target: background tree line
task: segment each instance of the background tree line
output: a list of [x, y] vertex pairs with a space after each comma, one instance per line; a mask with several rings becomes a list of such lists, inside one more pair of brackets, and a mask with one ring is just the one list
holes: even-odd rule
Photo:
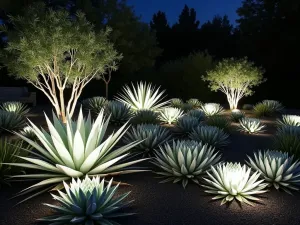
[[[140, 80], [150, 81], [167, 89], [169, 97], [180, 97], [185, 99], [194, 97], [206, 102], [211, 101], [226, 102], [225, 98], [218, 94], [210, 92], [206, 84], [202, 81], [201, 76], [215, 65], [218, 60], [231, 57], [242, 58], [246, 56], [257, 65], [265, 69], [265, 77], [269, 80], [257, 88], [255, 95], [243, 101], [254, 102], [264, 99], [276, 99], [291, 107], [300, 107], [300, 102], [295, 100], [294, 96], [298, 96], [299, 77], [300, 71], [299, 67], [300, 33], [300, 2], [296, 0], [243, 0], [241, 7], [237, 9], [238, 18], [235, 25], [231, 24], [227, 16], [221, 16], [217, 15], [205, 23], [197, 20], [197, 11], [185, 5], [176, 23], [172, 24], [168, 21], [166, 13], [160, 11], [154, 14], [150, 24], [143, 23], [140, 18], [134, 13], [134, 9], [127, 4], [126, 0], [43, 0], [49, 7], [58, 8], [67, 8], [72, 14], [81, 9], [86, 15], [88, 20], [94, 24], [96, 29], [101, 29], [107, 26], [113, 28], [111, 38], [117, 50], [124, 55], [118, 65], [119, 69], [112, 74], [112, 80], [110, 84], [110, 97], [116, 93], [124, 83]], [[0, 18], [9, 27], [7, 22], [8, 15], [15, 15], [22, 14], [25, 7], [39, 0], [18, 0], [14, 1], [4, 0], [0, 2]], [[103, 81], [93, 80], [83, 93], [83, 97], [98, 95], [105, 95], [105, 85]], [[6, 69], [1, 69], [1, 85], [24, 85], [25, 81], [14, 81], [6, 75]], [[5, 46], [5, 37], [0, 45]]]

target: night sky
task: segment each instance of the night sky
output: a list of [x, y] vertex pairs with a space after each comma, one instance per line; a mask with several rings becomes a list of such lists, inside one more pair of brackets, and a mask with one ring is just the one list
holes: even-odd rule
[[184, 6], [186, 4], [191, 8], [195, 8], [197, 15], [197, 19], [200, 20], [200, 25], [207, 21], [212, 19], [214, 15], [218, 15], [222, 16], [227, 14], [231, 22], [234, 23], [237, 17], [236, 10], [241, 4], [242, 0], [128, 0], [129, 4], [134, 6], [137, 15], [141, 15], [143, 21], [148, 23], [151, 21], [153, 14], [160, 10], [166, 13], [169, 23], [174, 24], [178, 19], [178, 17]]

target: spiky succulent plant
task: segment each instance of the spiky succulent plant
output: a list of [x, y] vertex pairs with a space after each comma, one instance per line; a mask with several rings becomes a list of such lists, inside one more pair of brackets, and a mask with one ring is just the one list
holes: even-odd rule
[[192, 110], [187, 113], [187, 116], [189, 116], [197, 118], [199, 122], [204, 121], [206, 117], [205, 118], [205, 114], [202, 110], [196, 109]]
[[160, 174], [160, 176], [165, 179], [161, 182], [166, 182], [173, 181], [174, 183], [181, 182], [184, 188], [188, 185], [188, 181], [192, 181], [198, 184], [200, 180], [202, 175], [213, 165], [219, 162], [221, 158], [221, 154], [214, 149], [214, 148], [200, 142], [194, 141], [190, 141], [187, 140], [183, 141], [173, 141], [172, 145], [167, 143], [155, 151], [155, 156], [152, 162], [155, 165], [161, 170], [154, 173]]
[[127, 213], [120, 211], [127, 205], [133, 201], [123, 202], [126, 197], [131, 193], [128, 192], [118, 196], [116, 194], [119, 184], [112, 186], [112, 178], [106, 186], [103, 179], [100, 180], [99, 176], [90, 179], [87, 175], [84, 180], [76, 179], [78, 180], [72, 179], [70, 185], [64, 182], [66, 193], [61, 192], [57, 195], [51, 194], [54, 199], [60, 202], [62, 206], [48, 204], [44, 204], [55, 211], [54, 215], [38, 219], [38, 221], [46, 222], [59, 225], [72, 224], [83, 224], [87, 225], [100, 224], [107, 225], [119, 223], [110, 220], [119, 217], [133, 215], [133, 213]]
[[300, 127], [300, 116], [296, 115], [284, 115], [283, 114], [282, 119], [277, 119], [277, 125], [280, 126], [293, 126]]
[[283, 127], [279, 127], [274, 137], [274, 149], [281, 151], [291, 153], [289, 154], [294, 155], [299, 158], [300, 158], [300, 127], [292, 126], [281, 126]]
[[198, 99], [192, 98], [188, 100], [187, 103], [193, 106], [193, 108], [200, 108], [202, 104]]
[[245, 117], [245, 113], [237, 109], [233, 110], [231, 112], [231, 120], [235, 122], [239, 122], [239, 120]]
[[176, 124], [179, 129], [180, 129], [182, 133], [187, 134], [193, 131], [196, 127], [200, 125], [199, 120], [194, 117], [188, 116], [184, 116], [180, 118], [179, 118]]
[[150, 83], [148, 84], [145, 82], [139, 82], [136, 86], [132, 84], [132, 89], [127, 85], [126, 84], [123, 88], [123, 93], [120, 93], [116, 99], [117, 100], [124, 103], [131, 107], [132, 110], [151, 110], [156, 111], [163, 107], [169, 103], [169, 101], [163, 101], [161, 100], [165, 97], [163, 95], [165, 91], [161, 91], [159, 87], [157, 88]]
[[194, 109], [193, 105], [192, 105], [189, 103], [184, 103], [181, 105], [181, 109], [186, 113], [187, 113], [192, 110]]
[[171, 107], [176, 108], [181, 108], [184, 103], [182, 99], [178, 98], [174, 98], [170, 100], [170, 103]]
[[229, 131], [231, 123], [229, 119], [227, 117], [219, 115], [215, 115], [208, 117], [208, 119], [206, 120], [206, 124], [210, 126], [214, 126], [224, 130], [227, 131]]
[[159, 123], [159, 115], [158, 113], [151, 110], [139, 110], [135, 111], [131, 120], [131, 123], [134, 124], [155, 124]]
[[284, 107], [279, 101], [273, 100], [264, 100], [263, 99], [262, 104], [266, 105], [274, 112], [281, 112], [284, 108]]
[[298, 191], [300, 184], [300, 164], [299, 160], [294, 160], [294, 156], [289, 157], [288, 153], [285, 153], [277, 151], [272, 151], [266, 150], [266, 151], [254, 153], [254, 158], [248, 157], [249, 161], [246, 163], [261, 174], [261, 178], [265, 179], [266, 182], [269, 183], [269, 186], [274, 186], [278, 190], [279, 188], [290, 194], [291, 194], [290, 190], [294, 190]]
[[[53, 125], [45, 114], [46, 120], [48, 127], [49, 133], [42, 128], [40, 129], [29, 120], [30, 124], [38, 139], [37, 143], [17, 133], [16, 134], [37, 150], [33, 155], [21, 158], [27, 163], [11, 163], [10, 165], [26, 168], [35, 169], [35, 174], [30, 173], [23, 175], [14, 176], [15, 178], [36, 179], [43, 180], [28, 188], [26, 188], [32, 191], [50, 185], [56, 185], [60, 186], [61, 182], [76, 177], [80, 178], [86, 175], [94, 176], [98, 175], [103, 176], [142, 171], [142, 170], [131, 169], [130, 166], [143, 160], [126, 161], [130, 155], [129, 151], [140, 142], [137, 141], [115, 149], [114, 147], [124, 134], [128, 128], [126, 129], [127, 123], [116, 132], [108, 136], [106, 140], [104, 138], [109, 121], [109, 118], [105, 120], [104, 113], [102, 109], [94, 122], [92, 122], [90, 113], [86, 119], [83, 118], [82, 110], [80, 110], [77, 122], [73, 121], [68, 117], [65, 125], [53, 114]], [[47, 171], [40, 173], [37, 171]]]
[[160, 145], [171, 140], [172, 136], [172, 134], [167, 128], [159, 126], [160, 125], [145, 124], [141, 124], [143, 125], [137, 125], [136, 127], [132, 127], [124, 136], [124, 139], [123, 139], [126, 144], [138, 141], [142, 143], [136, 145], [134, 149], [136, 149], [145, 153], [146, 154], [150, 153]]
[[0, 134], [1, 132], [10, 131], [16, 131], [22, 129], [26, 124], [23, 116], [17, 114], [13, 112], [3, 111], [5, 110], [0, 110]]
[[229, 144], [229, 135], [223, 131], [223, 129], [211, 126], [199, 126], [196, 128], [190, 133], [189, 138], [193, 140], [203, 142], [201, 143], [207, 144], [216, 148], [217, 149], [219, 149]]
[[95, 115], [98, 115], [101, 110], [104, 109], [108, 102], [104, 97], [97, 96], [95, 97], [89, 98], [82, 101], [82, 106], [85, 111], [89, 112], [89, 111]]
[[164, 123], [170, 124], [174, 123], [182, 116], [184, 112], [181, 109], [177, 108], [167, 107], [160, 110], [159, 115], [159, 120], [163, 122]]
[[216, 103], [206, 103], [201, 106], [201, 108], [207, 117], [208, 116], [218, 115], [220, 114], [224, 111], [223, 107], [220, 104]]
[[123, 124], [132, 118], [133, 114], [130, 107], [127, 105], [123, 103], [116, 101], [110, 101], [107, 103], [106, 110], [106, 114], [110, 116], [110, 122], [116, 124]]
[[26, 104], [19, 102], [13, 101], [11, 102], [4, 102], [0, 107], [3, 110], [8, 112], [12, 112], [17, 114], [18, 115], [23, 116], [27, 114], [30, 110], [27, 105], [24, 105]]
[[222, 205], [235, 199], [242, 203], [253, 205], [251, 201], [256, 201], [260, 200], [252, 195], [258, 195], [267, 192], [266, 188], [268, 184], [262, 182], [265, 180], [258, 180], [260, 173], [256, 171], [251, 176], [251, 169], [245, 165], [242, 166], [240, 163], [234, 163], [229, 162], [225, 163], [221, 163], [211, 168], [211, 172], [207, 171], [208, 178], [202, 178], [206, 181], [206, 185], [201, 185], [206, 188], [205, 192], [210, 194], [217, 195], [212, 199], [222, 199], [221, 204]]
[[262, 122], [258, 119], [254, 118], [242, 118], [241, 120], [240, 118], [239, 130], [243, 132], [246, 132], [251, 134], [255, 134], [264, 132], [265, 125], [261, 123]]

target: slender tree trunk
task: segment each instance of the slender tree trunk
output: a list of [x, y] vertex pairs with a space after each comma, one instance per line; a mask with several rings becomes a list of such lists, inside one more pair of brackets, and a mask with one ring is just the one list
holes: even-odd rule
[[107, 82], [105, 82], [106, 90], [106, 99], [108, 99], [108, 93], [109, 83]]
[[62, 90], [60, 90], [60, 103], [61, 119], [63, 123], [66, 123], [67, 122], [66, 117], [65, 109], [64, 96], [64, 91]]

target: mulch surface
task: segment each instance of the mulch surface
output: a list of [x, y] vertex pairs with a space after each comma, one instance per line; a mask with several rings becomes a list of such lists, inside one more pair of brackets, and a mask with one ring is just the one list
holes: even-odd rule
[[[236, 202], [233, 202], [229, 205], [220, 206], [220, 201], [212, 201], [210, 196], [205, 193], [202, 188], [190, 182], [185, 190], [180, 184], [175, 184], [169, 183], [161, 184], [152, 172], [136, 174], [126, 175], [119, 178], [114, 178], [131, 184], [131, 186], [122, 186], [119, 188], [120, 192], [132, 191], [128, 199], [134, 199], [135, 201], [127, 211], [137, 213], [137, 215], [122, 219], [120, 223], [124, 225], [222, 225], [228, 224], [235, 225], [261, 224], [266, 225], [300, 225], [300, 194], [296, 192], [293, 196], [283, 192], [272, 189], [261, 197], [262, 201], [253, 207], [246, 205], [240, 205]], [[12, 187], [4, 186], [0, 189], [0, 225], [23, 225], [36, 224], [35, 220], [44, 216], [51, 215], [52, 211], [41, 203], [56, 203], [51, 197], [48, 192], [23, 203], [20, 205], [14, 206], [22, 197], [9, 200], [14, 194], [30, 185], [30, 182], [12, 183]], [[246, 155], [252, 155], [254, 150], [261, 149], [271, 148], [272, 144], [272, 135], [275, 131], [273, 121], [269, 119], [265, 121], [268, 125], [268, 129], [266, 133], [259, 135], [249, 135], [240, 133], [236, 131], [232, 131], [230, 137], [231, 143], [226, 149], [222, 150], [224, 161], [243, 162], [247, 159]]]

